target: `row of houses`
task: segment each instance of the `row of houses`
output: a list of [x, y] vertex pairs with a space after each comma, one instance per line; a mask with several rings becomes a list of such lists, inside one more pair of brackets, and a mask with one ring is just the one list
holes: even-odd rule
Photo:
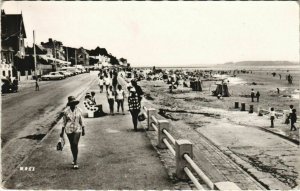
[[[85, 66], [89, 66], [90, 58], [88, 51], [82, 47], [80, 48], [74, 48], [66, 46], [60, 41], [49, 38], [47, 42], [43, 42], [35, 45], [36, 53], [36, 66], [35, 68], [34, 55], [34, 47], [25, 47], [24, 41], [27, 37], [22, 13], [20, 14], [6, 14], [4, 10], [1, 10], [1, 53], [0, 76], [7, 78], [15, 78], [21, 79], [21, 76], [30, 75], [34, 75], [35, 70], [38, 76], [51, 71], [55, 71], [60, 67], [77, 64]], [[100, 58], [96, 61], [99, 62]]]

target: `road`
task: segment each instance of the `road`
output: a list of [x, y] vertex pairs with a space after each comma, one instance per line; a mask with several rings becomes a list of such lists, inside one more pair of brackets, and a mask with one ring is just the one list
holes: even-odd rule
[[2, 173], [3, 177], [8, 176], [15, 167], [29, 154], [32, 149], [47, 133], [56, 122], [67, 101], [67, 97], [71, 95], [77, 96], [90, 86], [90, 84], [97, 78], [89, 73], [85, 74], [82, 74], [58, 81], [40, 82], [40, 91], [34, 91], [34, 87], [25, 87], [20, 89], [20, 92], [13, 94], [7, 94], [2, 96], [2, 124], [1, 128], [2, 150]]

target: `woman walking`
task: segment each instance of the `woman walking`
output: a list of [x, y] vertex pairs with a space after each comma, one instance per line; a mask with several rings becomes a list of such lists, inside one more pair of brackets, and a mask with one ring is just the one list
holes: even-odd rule
[[118, 85], [118, 89], [116, 91], [116, 96], [117, 108], [117, 112], [119, 112], [120, 106], [122, 110], [122, 114], [125, 115], [124, 110], [124, 100], [125, 94], [124, 90], [123, 90], [121, 85]]
[[70, 143], [71, 151], [73, 156], [73, 160], [72, 164], [74, 169], [78, 169], [79, 167], [77, 162], [78, 150], [78, 145], [81, 133], [83, 137], [85, 134], [84, 122], [81, 110], [76, 105], [80, 102], [73, 96], [69, 96], [67, 106], [69, 106], [63, 115], [63, 125], [60, 137], [63, 137], [65, 131], [66, 133]]
[[111, 83], [110, 84], [111, 81], [109, 77], [108, 76], [107, 74], [104, 78], [104, 82], [106, 86], [106, 92], [107, 92], [109, 87]]
[[132, 120], [135, 132], [136, 131], [137, 131], [138, 116], [140, 112], [141, 107], [138, 94], [136, 91], [137, 90], [133, 87], [129, 89], [131, 90], [130, 91], [128, 99], [129, 110], [132, 116]]
[[114, 101], [115, 93], [112, 88], [112, 86], [109, 86], [109, 90], [107, 92], [107, 97], [109, 105], [110, 110], [110, 114], [113, 115], [114, 115]]

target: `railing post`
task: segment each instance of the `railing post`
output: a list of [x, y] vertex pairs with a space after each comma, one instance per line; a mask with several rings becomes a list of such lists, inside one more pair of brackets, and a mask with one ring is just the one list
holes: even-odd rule
[[150, 109], [147, 109], [147, 117], [148, 115], [147, 120], [147, 130], [152, 131], [156, 130], [150, 125], [154, 122], [153, 121], [152, 116], [154, 115], [156, 110], [152, 108], [148, 108]]
[[162, 149], [166, 149], [167, 147], [163, 141], [164, 138], [168, 138], [167, 137], [165, 134], [164, 132], [163, 134], [163, 129], [167, 130], [169, 133], [169, 122], [166, 120], [158, 120], [158, 148]]
[[217, 182], [219, 183], [215, 183], [214, 186], [214, 190], [226, 191], [229, 190], [241, 190], [235, 183], [231, 182]]
[[191, 157], [189, 158], [193, 158], [192, 144], [190, 141], [181, 139], [182, 140], [177, 140], [175, 143], [175, 148], [176, 154], [175, 159], [176, 157], [176, 174], [177, 178], [185, 180], [189, 179], [184, 170], [185, 167], [189, 167], [190, 166], [188, 162], [185, 160], [184, 155], [185, 154], [187, 154]]

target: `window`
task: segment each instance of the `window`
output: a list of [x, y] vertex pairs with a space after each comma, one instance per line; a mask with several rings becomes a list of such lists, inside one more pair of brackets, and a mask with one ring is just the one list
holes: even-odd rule
[[5, 71], [3, 71], [3, 76], [5, 76]]
[[11, 77], [11, 71], [8, 71], [8, 76]]

